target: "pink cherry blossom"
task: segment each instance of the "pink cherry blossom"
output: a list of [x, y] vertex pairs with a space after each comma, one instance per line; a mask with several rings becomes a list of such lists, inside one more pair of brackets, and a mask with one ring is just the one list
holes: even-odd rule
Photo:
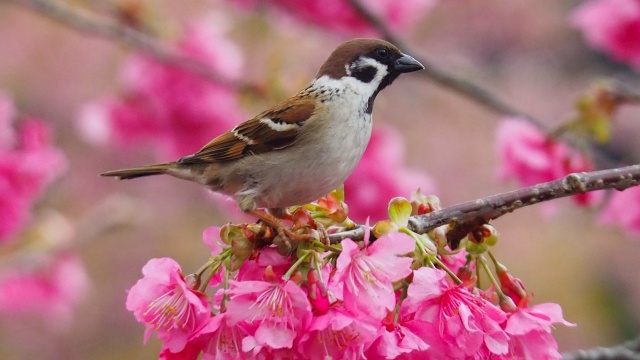
[[206, 360], [237, 359], [241, 353], [242, 341], [245, 338], [246, 334], [241, 327], [233, 326], [228, 325], [228, 317], [224, 313], [212, 318], [202, 331], [203, 334], [211, 334], [204, 348], [202, 360]]
[[552, 325], [558, 323], [568, 326], [576, 326], [564, 320], [562, 315], [562, 311], [559, 304], [547, 303], [525, 308], [518, 308], [515, 312], [508, 314], [505, 331], [510, 337], [510, 355], [514, 356], [518, 358], [548, 360], [562, 358], [557, 349], [557, 344], [551, 333], [551, 329]]
[[182, 351], [176, 353], [169, 351], [165, 344], [160, 355], [160, 360], [188, 360], [197, 359], [200, 353], [203, 353], [202, 360], [217, 360], [236, 359], [241, 358], [242, 354], [241, 349], [242, 345], [242, 341], [246, 334], [242, 328], [237, 326], [229, 326], [227, 323], [227, 315], [223, 313], [210, 317], [206, 324], [193, 334]]
[[[160, 63], [143, 55], [135, 55], [129, 58], [121, 74], [123, 90], [120, 96], [108, 96], [86, 105], [82, 111], [78, 123], [79, 129], [84, 138], [97, 145], [107, 145], [122, 148], [144, 145], [153, 147], [161, 159], [181, 157], [195, 152], [213, 138], [244, 119], [238, 104], [235, 91], [228, 86], [202, 77], [179, 68]], [[225, 37], [221, 28], [202, 23], [187, 27], [182, 38], [177, 45], [178, 50], [185, 56], [199, 60], [221, 74], [224, 79], [238, 78], [241, 70], [242, 56], [237, 46]]]
[[264, 247], [259, 250], [255, 259], [248, 259], [242, 264], [236, 276], [236, 280], [246, 281], [249, 280], [265, 280], [265, 272], [269, 266], [275, 277], [282, 277], [291, 265], [291, 259], [287, 257], [282, 256], [275, 247]]
[[130, 290], [126, 302], [127, 309], [133, 312], [136, 319], [146, 325], [145, 343], [155, 329], [159, 338], [164, 341], [168, 351], [175, 353], [183, 351], [189, 338], [198, 330], [207, 323], [210, 316], [209, 304], [206, 295], [195, 290], [185, 281], [179, 265], [172, 258], [162, 258], [158, 259], [151, 259], [142, 269], [144, 277], [137, 282]]
[[347, 359], [363, 358], [364, 351], [379, 335], [378, 329], [374, 326], [363, 320], [361, 315], [355, 315], [350, 312], [340, 303], [334, 303], [325, 314], [314, 316], [309, 327], [300, 342], [299, 351], [302, 358], [323, 360], [329, 358], [336, 359], [340, 358]]
[[[505, 118], [497, 128], [497, 147], [501, 165], [498, 176], [502, 180], [515, 179], [525, 186], [530, 186], [544, 182], [552, 181], [574, 172], [593, 171], [593, 166], [589, 158], [562, 142], [550, 138], [527, 121], [517, 118]], [[591, 204], [601, 199], [601, 194], [593, 191], [573, 197], [578, 204], [583, 205]]]
[[620, 192], [615, 192], [608, 198], [605, 206], [597, 219], [604, 224], [615, 224], [620, 226], [632, 235], [640, 236], [640, 187], [633, 187]]
[[396, 129], [387, 125], [382, 125], [374, 128], [370, 142], [362, 158], [354, 171], [345, 183], [345, 200], [349, 207], [349, 217], [357, 222], [363, 222], [367, 218], [376, 221], [387, 218], [387, 203], [396, 196], [408, 196], [420, 187], [423, 193], [432, 193], [436, 190], [433, 180], [423, 172], [405, 167], [403, 139]]
[[489, 355], [502, 355], [507, 354], [509, 346], [509, 338], [500, 325], [506, 321], [506, 316], [504, 312], [484, 299], [471, 293], [465, 286], [452, 284], [446, 273], [441, 270], [424, 267], [415, 271], [412, 284], [408, 288], [407, 306], [415, 310], [415, 318], [430, 324], [439, 338], [443, 340], [442, 346], [446, 346], [448, 352], [452, 358], [464, 358], [479, 353], [485, 353]]
[[415, 241], [406, 234], [398, 233], [391, 233], [380, 238], [368, 246], [360, 249], [357, 243], [348, 238], [342, 241], [342, 251], [337, 260], [336, 266], [337, 270], [332, 280], [337, 283], [342, 283], [345, 306], [351, 311], [378, 318], [382, 318], [394, 308], [396, 301], [392, 283], [402, 279], [411, 274], [411, 258], [400, 256], [413, 251], [415, 247]]
[[429, 328], [428, 324], [418, 320], [414, 319], [413, 314], [407, 312], [406, 307], [402, 307], [398, 316], [398, 322], [394, 321], [395, 313], [392, 313], [383, 320], [380, 335], [368, 350], [366, 354], [368, 358], [374, 358], [395, 359], [403, 355], [415, 355], [422, 354], [430, 348], [429, 342], [430, 333], [424, 330]]
[[[309, 22], [324, 27], [350, 34], [370, 34], [374, 33], [372, 26], [360, 15], [353, 9], [348, 0], [326, 0], [322, 1], [306, 0], [268, 0], [268, 4], [281, 9], [304, 22]], [[365, 0], [361, 3], [395, 30], [404, 30], [435, 4], [435, 0], [405, 0], [401, 1], [387, 0]], [[254, 6], [262, 3], [255, 0], [236, 0], [241, 6]]]
[[280, 283], [275, 283], [263, 281], [232, 281], [228, 290], [229, 300], [226, 311], [229, 326], [239, 326], [249, 334], [243, 341], [242, 350], [255, 356], [259, 353], [282, 350], [293, 349], [295, 341], [306, 331], [312, 315], [310, 306], [305, 293], [298, 285], [291, 281]]
[[85, 296], [89, 287], [89, 279], [83, 264], [76, 256], [68, 254], [59, 254], [40, 266], [31, 264], [20, 268], [15, 267], [4, 269], [0, 277], [0, 315], [4, 318], [8, 317], [15, 321], [21, 321], [16, 317], [35, 316], [44, 320], [52, 328], [57, 329], [64, 328], [70, 324], [76, 307]]
[[34, 118], [24, 118], [15, 129], [12, 125], [15, 111], [9, 98], [0, 93], [0, 215], [0, 242], [8, 241], [10, 237], [19, 231], [29, 219], [31, 207], [47, 186], [66, 170], [66, 159], [63, 153], [51, 144], [50, 131], [46, 124]]
[[628, 64], [640, 71], [640, 2], [636, 0], [593, 0], [584, 2], [572, 13], [571, 20], [573, 24], [581, 30], [587, 42], [592, 46], [607, 53], [617, 60]]

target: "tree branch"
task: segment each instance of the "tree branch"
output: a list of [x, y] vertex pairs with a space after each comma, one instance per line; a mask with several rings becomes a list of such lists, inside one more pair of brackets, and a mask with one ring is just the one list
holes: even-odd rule
[[[626, 167], [590, 172], [576, 173], [570, 174], [560, 179], [463, 203], [449, 207], [420, 216], [412, 216], [409, 220], [408, 228], [416, 233], [423, 234], [440, 226], [450, 224], [452, 228], [447, 235], [449, 243], [455, 249], [460, 240], [476, 227], [498, 218], [517, 209], [542, 202], [578, 194], [605, 189], [623, 190], [631, 187], [640, 185], [640, 164]], [[364, 235], [364, 227], [349, 232], [346, 237], [344, 232], [329, 235], [331, 242], [336, 243], [347, 237], [359, 241]]]
[[607, 348], [601, 347], [585, 350], [580, 350], [570, 353], [564, 353], [562, 356], [562, 360], [636, 360], [640, 359], [640, 337], [623, 344]]
[[45, 0], [9, 0], [15, 3], [33, 10], [45, 16], [56, 20], [82, 33], [120, 42], [134, 49], [151, 56], [158, 61], [170, 66], [174, 66], [203, 77], [214, 82], [243, 90], [255, 91], [255, 86], [248, 84], [237, 83], [223, 76], [215, 71], [208, 65], [196, 59], [183, 55], [175, 49], [164, 44], [152, 36], [125, 25], [115, 20], [81, 9], [64, 4], [57, 1]]

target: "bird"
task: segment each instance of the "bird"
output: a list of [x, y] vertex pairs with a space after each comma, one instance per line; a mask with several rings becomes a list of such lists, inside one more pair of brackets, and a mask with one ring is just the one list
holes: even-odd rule
[[[357, 38], [344, 42], [331, 53], [309, 85], [296, 94], [216, 137], [195, 153], [170, 162], [104, 172], [102, 176], [130, 179], [160, 174], [164, 174], [198, 183], [213, 191], [232, 197], [243, 212], [251, 214], [277, 229], [279, 234], [296, 239], [296, 234], [288, 230], [280, 220], [287, 207], [306, 204], [324, 196], [345, 182], [363, 155], [372, 134], [372, 113], [374, 101], [379, 93], [397, 79], [399, 75], [424, 69], [423, 65], [413, 57], [402, 52], [395, 45], [380, 39]], [[260, 207], [269, 211], [259, 211]]]

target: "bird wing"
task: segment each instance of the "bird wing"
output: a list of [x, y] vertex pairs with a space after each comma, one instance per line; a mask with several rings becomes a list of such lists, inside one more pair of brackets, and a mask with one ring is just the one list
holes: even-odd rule
[[296, 142], [300, 130], [304, 124], [313, 114], [315, 110], [315, 101], [309, 98], [293, 97], [277, 105], [253, 118], [238, 125], [231, 130], [215, 138], [194, 154], [180, 159], [178, 163], [189, 164], [197, 164], [229, 161], [236, 160], [248, 155], [254, 155], [283, 149], [290, 146]]

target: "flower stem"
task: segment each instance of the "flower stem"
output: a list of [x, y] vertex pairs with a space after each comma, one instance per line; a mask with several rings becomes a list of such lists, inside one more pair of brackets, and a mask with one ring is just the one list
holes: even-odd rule
[[489, 255], [493, 263], [495, 268], [498, 268], [498, 264], [499, 264], [497, 260], [494, 255], [493, 255], [491, 251], [487, 250], [487, 252]]
[[340, 255], [341, 251], [342, 250], [335, 247], [329, 246], [317, 240], [314, 240], [312, 244], [313, 244], [313, 246], [319, 247], [325, 250], [334, 252]]
[[[480, 268], [478, 265], [478, 261], [477, 256], [474, 256], [474, 259], [476, 263], [475, 267], [476, 273], [476, 287], [481, 288], [481, 277]], [[467, 256], [469, 256], [468, 254]]]
[[434, 256], [433, 261], [452, 278], [457, 285], [458, 285], [462, 284], [462, 280], [447, 267], [441, 260]]
[[501, 297], [504, 297], [505, 295], [502, 290], [500, 285], [491, 271], [487, 263], [486, 259], [482, 256], [478, 256], [478, 260], [483, 268], [487, 274], [492, 284], [494, 285], [496, 293]]
[[298, 259], [283, 276], [283, 280], [288, 281], [293, 274], [302, 263], [305, 262], [310, 255], [312, 251], [308, 251], [304, 253], [303, 254], [303, 255], [298, 258]]
[[229, 272], [230, 274], [229, 268], [224, 269], [227, 270], [224, 274], [223, 287], [225, 290], [223, 293], [220, 306], [220, 311], [221, 313], [226, 311], [226, 304], [229, 299], [229, 296], [227, 291], [229, 287]]
[[[426, 259], [424, 258], [435, 257], [436, 254], [432, 251], [428, 249], [427, 248], [423, 243], [419, 235], [408, 229], [403, 227], [398, 231], [400, 232], [408, 235], [413, 238], [415, 242], [417, 247], [421, 253], [421, 258]], [[429, 241], [431, 240], [426, 240]]]
[[215, 273], [220, 269], [222, 262], [217, 262], [216, 264], [212, 266], [211, 270], [208, 275], [205, 281], [200, 286], [199, 292], [204, 292], [209, 284]]
[[204, 273], [208, 268], [212, 266], [215, 261], [215, 257], [210, 257], [208, 261], [200, 268], [193, 274], [196, 278], [197, 279], [199, 280]]
[[[233, 254], [231, 248], [226, 248], [219, 254], [213, 257], [195, 273], [197, 284], [200, 284], [199, 292], [204, 292], [206, 289], [213, 276], [220, 268], [225, 259], [226, 259]], [[208, 268], [212, 269], [207, 277], [205, 282], [200, 283], [201, 277]]]

